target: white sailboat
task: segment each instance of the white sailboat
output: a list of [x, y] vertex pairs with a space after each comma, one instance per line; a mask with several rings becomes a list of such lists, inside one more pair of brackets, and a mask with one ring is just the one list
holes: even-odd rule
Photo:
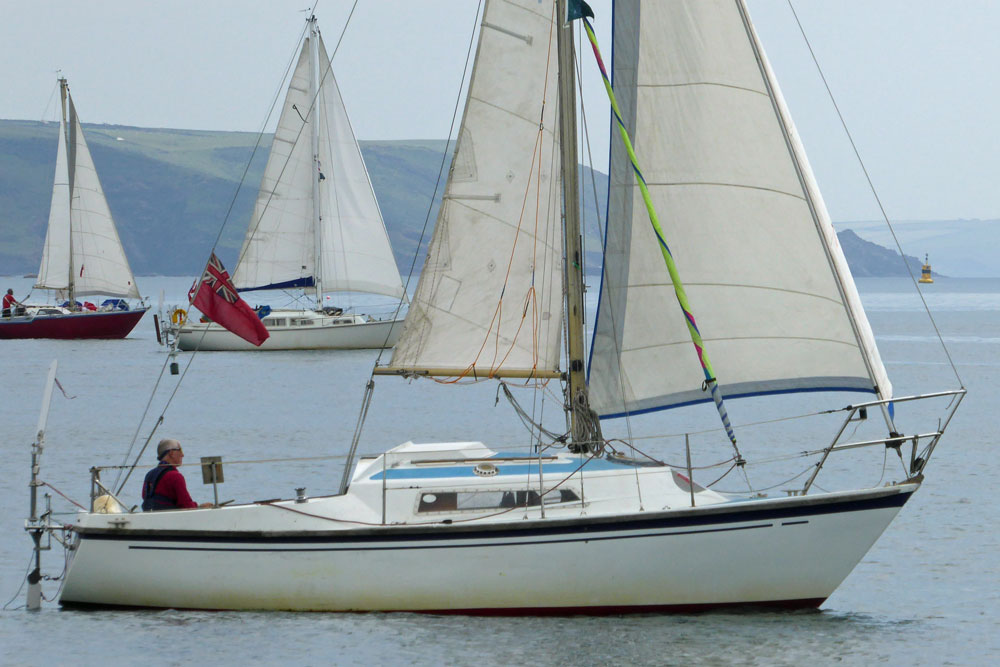
[[178, 345], [182, 350], [266, 350], [392, 347], [402, 330], [402, 320], [374, 317], [326, 305], [323, 296], [333, 291], [384, 295], [396, 299], [405, 298], [405, 292], [363, 158], [344, 106], [315, 17], [311, 17], [299, 57], [289, 84], [252, 217], [232, 280], [239, 290], [304, 290], [315, 295], [315, 308], [273, 309], [262, 319], [271, 335], [259, 348], [215, 324], [189, 322], [179, 328]]
[[[338, 494], [205, 509], [148, 513], [81, 513], [72, 527], [76, 540], [60, 598], [62, 604], [223, 609], [398, 610], [493, 614], [598, 613], [700, 609], [730, 605], [817, 607], [843, 581], [921, 484], [923, 470], [965, 390], [895, 398], [805, 157], [742, 0], [615, 3], [615, 85], [622, 102], [618, 116], [642, 151], [646, 186], [659, 213], [720, 378], [713, 378], [726, 397], [818, 390], [862, 390], [875, 396], [842, 408], [842, 428], [809, 446], [808, 479], [793, 495], [771, 498], [754, 491], [726, 494], [693, 482], [694, 466], [673, 467], [604, 438], [598, 416], [635, 415], [663, 407], [711, 400], [640, 195], [637, 171], [619, 148], [614, 149], [605, 270], [589, 382], [584, 382], [583, 293], [577, 214], [572, 24], [562, 21], [563, 0], [496, 0], [487, 2], [455, 160], [423, 274], [390, 364], [375, 373], [563, 383], [568, 433], [550, 439], [539, 425], [523, 448], [495, 447], [480, 441], [401, 445], [348, 466]], [[836, 459], [869, 447], [909, 454], [901, 482], [837, 491], [819, 491], [814, 481]], [[892, 419], [890, 403], [910, 407], [932, 401], [950, 401], [934, 428], [913, 431]], [[877, 437], [850, 441], [846, 427], [875, 427]]]
[[[144, 305], [132, 310], [124, 299], [141, 299], [99, 179], [65, 78], [59, 78], [62, 107], [59, 130], [56, 165], [48, 225], [35, 289], [53, 290], [62, 304], [27, 305], [0, 319], [0, 339], [27, 338], [124, 338], [136, 325], [147, 309]], [[101, 295], [111, 297], [97, 304], [77, 299]]]

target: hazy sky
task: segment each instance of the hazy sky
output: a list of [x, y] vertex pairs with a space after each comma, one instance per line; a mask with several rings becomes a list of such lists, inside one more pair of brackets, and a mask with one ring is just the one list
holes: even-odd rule
[[[70, 83], [83, 122], [195, 129], [259, 131], [300, 34], [308, 2], [291, 0], [0, 0], [0, 119], [57, 119], [56, 72], [60, 68]], [[993, 0], [792, 0], [891, 219], [1000, 218], [1000, 75], [1000, 2]], [[359, 139], [434, 139], [446, 137], [478, 4], [475, 0], [361, 0], [334, 60], [335, 72]], [[780, 82], [834, 221], [874, 219], [880, 216], [808, 54], [786, 0], [748, 0], [754, 21]], [[605, 170], [609, 131], [604, 93], [589, 54], [585, 54], [587, 102], [596, 167]], [[316, 10], [328, 49], [334, 49], [353, 3], [343, 0], [318, 0]], [[605, 56], [610, 58], [609, 0], [592, 1]]]

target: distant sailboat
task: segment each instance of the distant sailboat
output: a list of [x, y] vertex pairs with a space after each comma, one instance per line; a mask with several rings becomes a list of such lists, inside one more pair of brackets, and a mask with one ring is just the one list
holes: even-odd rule
[[238, 290], [304, 290], [314, 294], [314, 309], [270, 309], [261, 317], [271, 336], [258, 348], [217, 325], [190, 322], [179, 328], [178, 345], [182, 350], [266, 350], [392, 347], [402, 330], [402, 320], [380, 320], [328, 306], [323, 297], [329, 292], [360, 292], [404, 299], [404, 290], [375, 194], [336, 82], [316, 20], [312, 17], [286, 96], [253, 213], [233, 278]]
[[[56, 166], [48, 226], [35, 288], [54, 290], [62, 305], [26, 305], [11, 312], [10, 317], [0, 318], [0, 339], [31, 338], [123, 338], [131, 332], [148, 308], [144, 305], [132, 310], [124, 299], [141, 299], [102, 188], [65, 78], [59, 78], [62, 108], [59, 130]], [[81, 303], [77, 299], [97, 295], [110, 297], [99, 304]]]
[[931, 266], [929, 263], [929, 255], [925, 253], [925, 261], [922, 266], [921, 271], [921, 276], [918, 282], [921, 283], [933, 283], [934, 281], [932, 277], [931, 270]]

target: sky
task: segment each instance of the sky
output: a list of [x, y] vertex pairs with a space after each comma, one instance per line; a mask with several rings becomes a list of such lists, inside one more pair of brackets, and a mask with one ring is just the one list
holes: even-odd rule
[[[291, 0], [0, 0], [0, 119], [57, 119], [56, 71], [68, 78], [83, 122], [209, 130], [260, 131], [302, 30], [308, 1]], [[989, 0], [791, 0], [890, 220], [1000, 219], [1000, 123], [997, 119], [1000, 98], [1000, 2]], [[353, 1], [319, 0], [314, 7], [329, 50], [334, 51], [334, 70], [359, 140], [440, 139], [447, 137], [479, 4], [474, 0], [361, 0], [348, 21]], [[748, 0], [751, 14], [805, 146], [834, 221], [880, 219], [881, 214], [810, 57], [787, 0]], [[606, 97], [589, 53], [585, 53], [584, 91], [595, 168], [606, 170], [609, 127]], [[592, 0], [604, 57], [610, 58], [610, 0]]]

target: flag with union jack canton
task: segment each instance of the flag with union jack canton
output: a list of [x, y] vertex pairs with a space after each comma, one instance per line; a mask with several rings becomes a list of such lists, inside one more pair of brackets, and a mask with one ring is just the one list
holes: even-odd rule
[[269, 333], [254, 310], [239, 296], [224, 266], [213, 252], [207, 264], [201, 280], [193, 286], [189, 294], [189, 301], [209, 319], [254, 345], [259, 346], [269, 337]]

